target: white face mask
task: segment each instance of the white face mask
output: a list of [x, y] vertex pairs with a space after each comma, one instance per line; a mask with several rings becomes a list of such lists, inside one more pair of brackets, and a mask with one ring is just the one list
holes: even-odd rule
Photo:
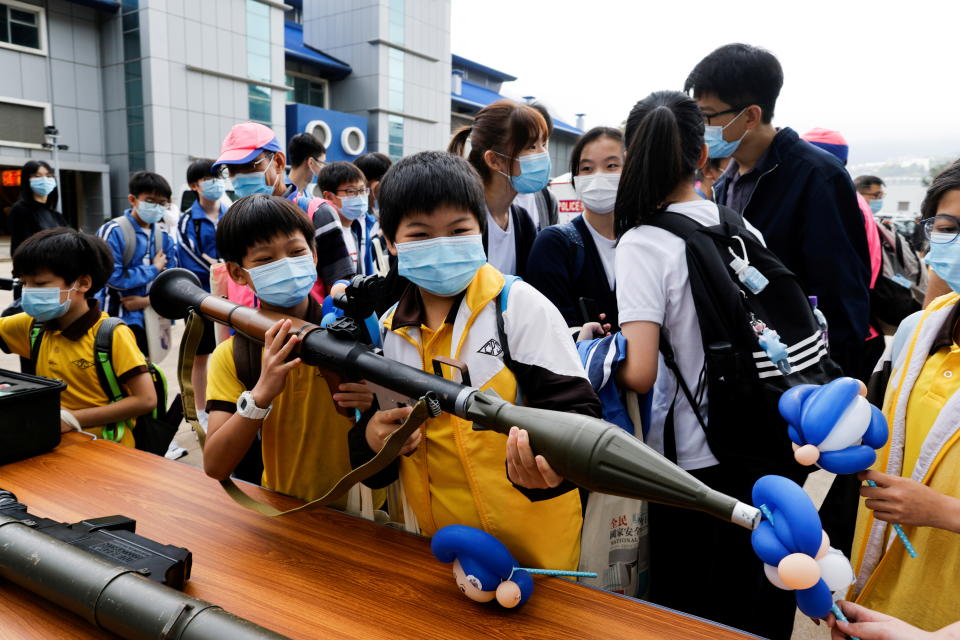
[[594, 213], [601, 214], [608, 214], [614, 210], [620, 177], [621, 173], [597, 173], [586, 175], [579, 175], [574, 178], [577, 193], [585, 208]]

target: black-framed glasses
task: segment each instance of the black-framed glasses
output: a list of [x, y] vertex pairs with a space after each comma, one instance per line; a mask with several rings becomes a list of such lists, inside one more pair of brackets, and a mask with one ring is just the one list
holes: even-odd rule
[[943, 214], [939, 214], [922, 222], [924, 233], [932, 244], [948, 244], [956, 241], [960, 233], [960, 220], [954, 216]]
[[243, 164], [235, 164], [231, 165], [225, 164], [221, 165], [219, 172], [219, 177], [225, 179], [229, 179], [232, 174], [238, 174], [256, 172], [259, 164], [272, 159], [273, 153], [267, 153], [254, 161]]
[[730, 114], [738, 114], [748, 107], [744, 106], [742, 107], [735, 107], [714, 113], [704, 113], [701, 109], [701, 114], [705, 122], [709, 125], [711, 124], [710, 120], [717, 117]]
[[348, 197], [366, 196], [370, 193], [368, 188], [357, 189], [353, 188], [349, 188], [347, 189], [337, 189], [336, 192], [339, 195], [344, 195]]

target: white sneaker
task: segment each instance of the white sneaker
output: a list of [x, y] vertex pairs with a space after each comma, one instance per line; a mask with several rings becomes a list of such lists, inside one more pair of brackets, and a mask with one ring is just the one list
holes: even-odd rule
[[184, 448], [177, 445], [175, 441], [172, 441], [164, 457], [171, 460], [177, 460], [187, 455], [188, 451]]

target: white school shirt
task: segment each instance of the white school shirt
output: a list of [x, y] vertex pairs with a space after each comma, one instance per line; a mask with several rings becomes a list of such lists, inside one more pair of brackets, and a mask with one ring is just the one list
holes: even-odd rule
[[514, 237], [515, 231], [512, 221], [512, 213], [508, 208], [507, 217], [507, 230], [501, 229], [487, 209], [487, 252], [488, 262], [504, 274], [515, 275], [517, 270], [516, 245]]
[[513, 204], [522, 207], [528, 214], [531, 218], [535, 229], [540, 230], [540, 221], [536, 195], [537, 191], [532, 193], [518, 193], [514, 199]]
[[355, 274], [361, 272], [358, 268], [358, 250], [355, 236], [352, 231], [351, 226], [343, 226], [341, 223], [341, 230], [348, 253], [353, 265]]
[[593, 239], [598, 251], [604, 270], [606, 274], [610, 290], [614, 290], [616, 281], [615, 272], [615, 255], [617, 242], [616, 239], [608, 239], [596, 230], [584, 216], [583, 220]]
[[[618, 244], [615, 257], [619, 319], [621, 326], [629, 322], [648, 321], [664, 327], [672, 345], [680, 372], [695, 398], [700, 398], [700, 414], [707, 423], [706, 382], [700, 383], [704, 365], [704, 354], [696, 311], [690, 287], [684, 240], [663, 229], [642, 224], [625, 233]], [[707, 443], [705, 434], [683, 393], [660, 355], [658, 359], [657, 377], [652, 391], [651, 426], [645, 440], [648, 445], [663, 453], [664, 422], [675, 397], [674, 422], [678, 463], [682, 469], [693, 470], [718, 464]], [[716, 204], [706, 199], [669, 205], [666, 210], [680, 213], [706, 226], [719, 225], [719, 212]], [[761, 243], [762, 235], [744, 219], [745, 225]]]

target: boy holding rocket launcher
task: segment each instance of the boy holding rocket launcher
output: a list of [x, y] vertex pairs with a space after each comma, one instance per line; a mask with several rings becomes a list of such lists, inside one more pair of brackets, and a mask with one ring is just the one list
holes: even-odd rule
[[[380, 185], [381, 228], [391, 254], [397, 256], [399, 275], [409, 281], [399, 301], [381, 320], [384, 353], [388, 358], [499, 394], [502, 398], [536, 407], [600, 416], [600, 404], [584, 373], [562, 316], [547, 299], [527, 284], [505, 276], [488, 264], [481, 240], [486, 219], [482, 183], [476, 171], [462, 158], [440, 152], [424, 152], [402, 159], [387, 172]], [[525, 566], [576, 569], [582, 516], [578, 492], [554, 472], [542, 456], [533, 456], [526, 432], [513, 428], [508, 438], [492, 431], [473, 431], [471, 422], [446, 413], [428, 420], [407, 442], [402, 456], [384, 471], [366, 481], [369, 487], [383, 487], [400, 477], [404, 498], [415, 517], [415, 528], [428, 537], [447, 524], [463, 524], [480, 528], [498, 537]], [[384, 408], [368, 414], [349, 435], [353, 467], [370, 459], [410, 411], [409, 407]]]

